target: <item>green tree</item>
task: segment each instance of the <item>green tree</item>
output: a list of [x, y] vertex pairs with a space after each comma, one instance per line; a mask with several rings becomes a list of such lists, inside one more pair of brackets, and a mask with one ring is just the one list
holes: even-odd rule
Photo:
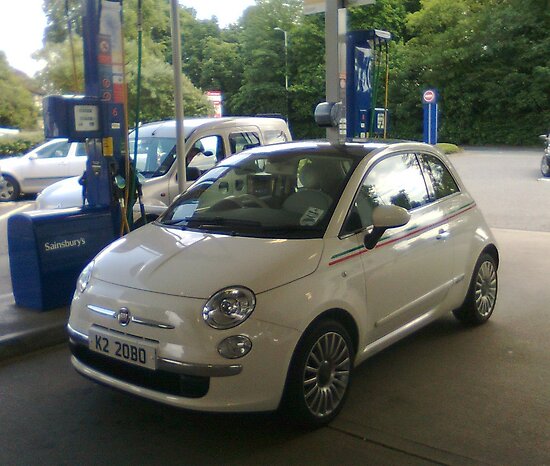
[[180, 11], [182, 38], [182, 55], [183, 71], [191, 80], [195, 86], [200, 87], [203, 70], [203, 66], [206, 59], [205, 55], [207, 42], [213, 38], [217, 40], [220, 36], [220, 30], [216, 20], [197, 20], [195, 10], [185, 8]]
[[295, 23], [300, 22], [302, 2], [298, 0], [257, 0], [256, 5], [248, 8], [245, 12], [239, 23], [242, 30], [239, 36], [239, 43], [244, 65], [243, 74], [243, 84], [239, 90], [229, 101], [229, 105], [233, 112], [244, 114], [267, 113], [287, 114], [285, 82], [284, 42], [281, 32], [274, 29], [278, 27], [289, 32]]
[[[173, 71], [166, 58], [171, 56], [170, 15], [169, 1], [165, 0], [143, 0], [143, 32], [142, 36], [143, 50], [142, 68], [141, 121], [147, 121], [174, 117], [174, 107]], [[77, 80], [73, 79], [72, 54], [68, 37], [67, 20], [64, 8], [65, 0], [45, 0], [45, 9], [48, 19], [48, 26], [45, 33], [45, 46], [36, 56], [46, 61], [46, 66], [39, 74], [38, 79], [48, 93], [82, 93], [84, 89], [83, 64], [83, 39], [75, 33], [73, 39], [77, 72]], [[128, 86], [129, 120], [131, 126], [135, 120], [136, 108], [137, 72], [137, 0], [126, 0], [123, 5], [126, 66], [126, 77]], [[210, 111], [210, 105], [200, 90], [194, 87], [187, 77], [183, 78], [183, 87], [185, 112], [187, 116], [205, 115]], [[70, 2], [69, 15], [72, 15], [74, 23], [78, 23], [81, 13], [80, 2]]]
[[[37, 73], [36, 79], [47, 94], [82, 94], [84, 90], [83, 49], [83, 45], [82, 40], [78, 35], [73, 38], [73, 50], [68, 38], [61, 42], [46, 42], [44, 48], [35, 53], [35, 58], [44, 60], [47, 64], [41, 71]], [[73, 69], [73, 59], [76, 70], [76, 75]], [[72, 53], [74, 49], [74, 58]]]
[[313, 117], [315, 108], [318, 103], [325, 101], [326, 90], [325, 81], [325, 38], [324, 19], [323, 15], [312, 15], [304, 17], [302, 22], [291, 29], [289, 35], [289, 63], [291, 80], [290, 85], [290, 124], [294, 138], [315, 138], [324, 137], [326, 131], [316, 125]]
[[43, 0], [43, 10], [46, 16], [47, 22], [44, 34], [44, 41], [51, 43], [64, 43], [68, 38], [68, 26], [70, 21], [72, 31], [81, 37], [82, 33], [82, 23], [80, 19], [82, 16], [82, 4], [81, 0]]
[[33, 100], [33, 96], [29, 89], [31, 85], [31, 80], [21, 73], [17, 72], [10, 67], [5, 56], [4, 52], [0, 52], [0, 127], [10, 127], [26, 129], [32, 129], [36, 127], [38, 112]]
[[[154, 55], [148, 55], [143, 57], [142, 68], [142, 78], [140, 102], [140, 121], [150, 121], [174, 118], [175, 112], [173, 67], [161, 58]], [[211, 106], [200, 90], [195, 87], [184, 74], [182, 80], [185, 116], [206, 116], [211, 110]], [[136, 118], [137, 86], [137, 60], [132, 60], [132, 54], [129, 54], [130, 58], [126, 67], [126, 72], [128, 85], [129, 119], [130, 126], [134, 123]]]
[[420, 94], [427, 87], [439, 88], [441, 96], [441, 111], [440, 138], [457, 143], [505, 143], [510, 144], [535, 143], [537, 134], [546, 130], [550, 106], [550, 72], [547, 55], [550, 38], [548, 30], [549, 11], [544, 0], [491, 0], [483, 3], [476, 0], [424, 0], [421, 10], [409, 16], [408, 26], [411, 39], [399, 48], [394, 64], [395, 76], [392, 91], [397, 128], [400, 136], [420, 136], [421, 114]]

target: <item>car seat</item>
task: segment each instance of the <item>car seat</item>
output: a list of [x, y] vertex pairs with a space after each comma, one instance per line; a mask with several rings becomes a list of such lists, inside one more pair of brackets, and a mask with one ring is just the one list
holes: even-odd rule
[[321, 190], [322, 179], [323, 175], [321, 171], [321, 167], [309, 162], [298, 172], [298, 177], [302, 185], [296, 192], [291, 194], [283, 203], [283, 209], [293, 212], [304, 214], [311, 208], [319, 209], [324, 214], [329, 208], [332, 202], [332, 198], [327, 194]]

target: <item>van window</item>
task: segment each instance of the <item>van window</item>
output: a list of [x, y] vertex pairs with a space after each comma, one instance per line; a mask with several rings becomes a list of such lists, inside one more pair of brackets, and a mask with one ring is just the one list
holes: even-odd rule
[[222, 137], [218, 135], [210, 135], [202, 138], [196, 141], [194, 145], [189, 150], [186, 159], [190, 167], [196, 167], [202, 172], [210, 169], [216, 165], [217, 163], [225, 158], [225, 151]]
[[287, 142], [288, 140], [286, 134], [281, 130], [266, 130], [264, 131], [265, 143], [267, 145]]
[[[138, 139], [136, 161], [136, 168], [147, 178], [161, 176], [165, 174], [173, 163], [175, 156], [175, 148], [176, 138], [170, 138], [144, 137]], [[131, 158], [134, 158], [135, 138], [129, 139], [129, 153]]]
[[242, 132], [238, 133], [231, 133], [229, 136], [229, 140], [231, 149], [231, 153], [234, 154], [250, 148], [256, 147], [261, 145], [259, 135], [254, 132]]

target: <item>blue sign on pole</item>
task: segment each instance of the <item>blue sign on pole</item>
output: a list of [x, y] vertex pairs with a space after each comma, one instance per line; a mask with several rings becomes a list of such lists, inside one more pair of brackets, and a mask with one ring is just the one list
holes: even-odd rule
[[423, 131], [423, 142], [430, 144], [437, 144], [438, 126], [438, 94], [436, 89], [429, 89], [423, 92], [422, 98], [424, 118]]

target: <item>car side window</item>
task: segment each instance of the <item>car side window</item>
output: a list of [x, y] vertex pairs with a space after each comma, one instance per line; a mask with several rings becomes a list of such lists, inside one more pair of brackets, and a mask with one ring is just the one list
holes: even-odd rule
[[75, 154], [77, 157], [83, 157], [87, 156], [86, 148], [85, 143], [77, 143], [76, 147]]
[[67, 156], [70, 145], [70, 142], [62, 141], [51, 144], [36, 151], [37, 157], [42, 159], [49, 158], [59, 158]]
[[361, 230], [372, 225], [372, 210], [378, 205], [388, 205], [392, 204], [410, 210], [426, 205], [429, 201], [429, 194], [417, 159], [415, 154], [399, 154], [391, 156], [380, 161], [369, 171], [362, 184], [351, 207], [343, 232], [345, 234]]
[[427, 174], [431, 182], [433, 188], [435, 199], [439, 199], [460, 191], [456, 182], [446, 166], [440, 159], [435, 156], [427, 154], [422, 154], [421, 156], [424, 170]]
[[240, 152], [244, 150], [259, 146], [261, 145], [260, 139], [258, 134], [254, 132], [241, 132], [237, 133], [230, 133], [229, 138], [231, 153], [234, 154]]

